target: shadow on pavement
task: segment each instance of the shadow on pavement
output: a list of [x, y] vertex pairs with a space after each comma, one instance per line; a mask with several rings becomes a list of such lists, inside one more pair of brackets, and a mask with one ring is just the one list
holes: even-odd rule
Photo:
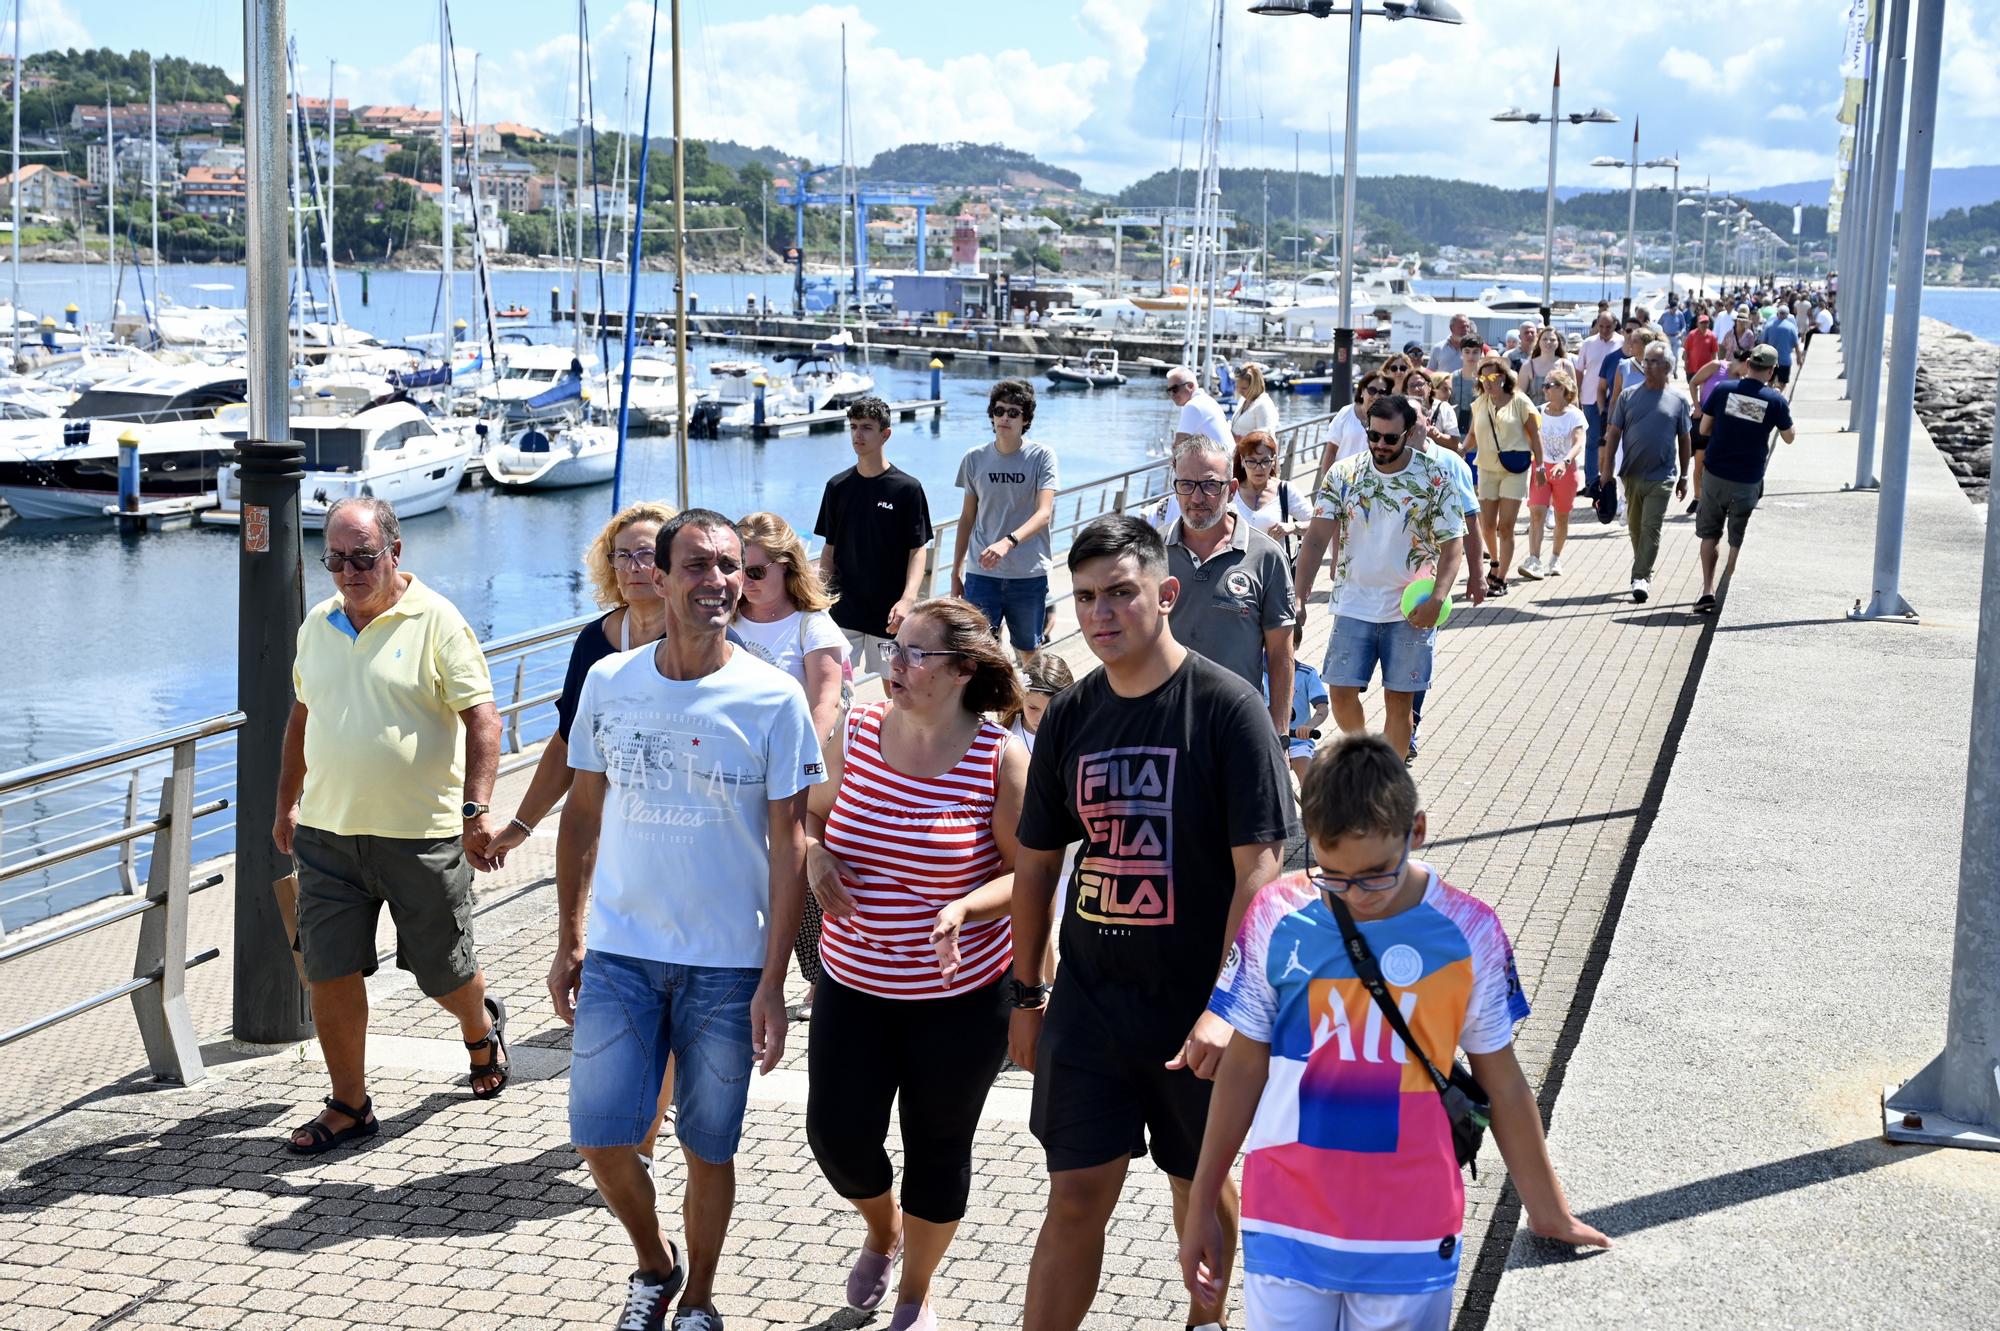
[[[1584, 1212], [1581, 1217], [1614, 1239], [1735, 1206], [1861, 1174], [1915, 1158], [1940, 1148], [1892, 1145], [1875, 1136], [1738, 1170]], [[1570, 1260], [1585, 1254], [1564, 1245], [1531, 1236], [1511, 1269], [1533, 1268]]]
[[1435, 849], [1521, 835], [1531, 835], [1546, 830], [1566, 828], [1586, 824], [1616, 821], [1639, 816], [1641, 809], [1630, 808], [1535, 822], [1459, 836], [1441, 838], [1428, 843], [1429, 848]]

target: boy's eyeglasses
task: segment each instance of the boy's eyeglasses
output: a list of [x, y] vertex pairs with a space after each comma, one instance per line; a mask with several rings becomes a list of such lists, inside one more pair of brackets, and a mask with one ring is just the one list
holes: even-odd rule
[[1331, 874], [1315, 864], [1307, 869], [1308, 880], [1319, 890], [1342, 894], [1351, 889], [1374, 893], [1392, 890], [1400, 883], [1411, 854], [1411, 838], [1406, 836], [1404, 850], [1394, 871], [1382, 874], [1353, 876]]

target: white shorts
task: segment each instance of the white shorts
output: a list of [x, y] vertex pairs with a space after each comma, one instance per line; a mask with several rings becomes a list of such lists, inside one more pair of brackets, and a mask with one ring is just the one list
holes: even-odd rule
[[1448, 1331], [1454, 1290], [1449, 1288], [1422, 1294], [1384, 1294], [1335, 1291], [1259, 1274], [1245, 1274], [1245, 1320], [1248, 1331]]

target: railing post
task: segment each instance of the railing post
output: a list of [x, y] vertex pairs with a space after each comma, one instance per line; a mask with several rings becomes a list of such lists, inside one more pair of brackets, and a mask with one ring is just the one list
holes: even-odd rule
[[[126, 895], [137, 895], [139, 891], [135, 864], [136, 860], [135, 841], [129, 840], [121, 844], [119, 851], [121, 878]], [[135, 823], [137, 812], [139, 771], [135, 767], [129, 774], [124, 810], [124, 827], [129, 830]]]
[[933, 540], [925, 547], [925, 560], [922, 578], [922, 599], [926, 599], [935, 594], [938, 555], [941, 536], [934, 531]]
[[185, 993], [195, 758], [195, 742], [189, 739], [174, 747], [171, 776], [162, 784], [159, 819], [166, 825], [154, 835], [147, 890], [156, 907], [141, 916], [133, 978], [156, 976], [158, 981], [130, 996], [154, 1078], [186, 1085], [200, 1080], [206, 1074]]
[[513, 688], [512, 705], [509, 713], [508, 734], [508, 753], [513, 754], [521, 752], [520, 727], [520, 704], [523, 694], [525, 666], [525, 655], [517, 657]]
[[1129, 475], [1120, 480], [1119, 486], [1114, 500], [1113, 513], [1121, 515], [1125, 513], [1130, 479]]

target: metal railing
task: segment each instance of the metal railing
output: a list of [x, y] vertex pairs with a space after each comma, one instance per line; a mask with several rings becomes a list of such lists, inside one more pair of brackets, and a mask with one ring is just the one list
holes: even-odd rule
[[197, 800], [197, 753], [202, 741], [236, 732], [246, 718], [238, 712], [187, 725], [126, 744], [109, 746], [0, 775], [0, 799], [39, 787], [75, 788], [83, 776], [132, 764], [162, 752], [169, 753], [169, 773], [161, 788], [157, 813], [143, 822], [129, 812], [122, 827], [68, 838], [0, 869], [0, 885], [108, 850], [118, 850], [121, 864], [131, 863], [125, 851], [143, 837], [153, 840], [144, 894], [124, 905], [0, 948], [0, 968], [31, 954], [72, 941], [113, 924], [137, 918], [140, 926], [131, 979], [0, 1033], [0, 1048], [121, 998], [131, 999], [154, 1077], [186, 1084], [204, 1076], [199, 1045], [185, 998], [185, 971], [220, 956], [216, 947], [188, 956], [188, 902], [193, 894], [222, 882], [221, 873], [190, 883], [195, 821], [229, 807], [229, 799]]

